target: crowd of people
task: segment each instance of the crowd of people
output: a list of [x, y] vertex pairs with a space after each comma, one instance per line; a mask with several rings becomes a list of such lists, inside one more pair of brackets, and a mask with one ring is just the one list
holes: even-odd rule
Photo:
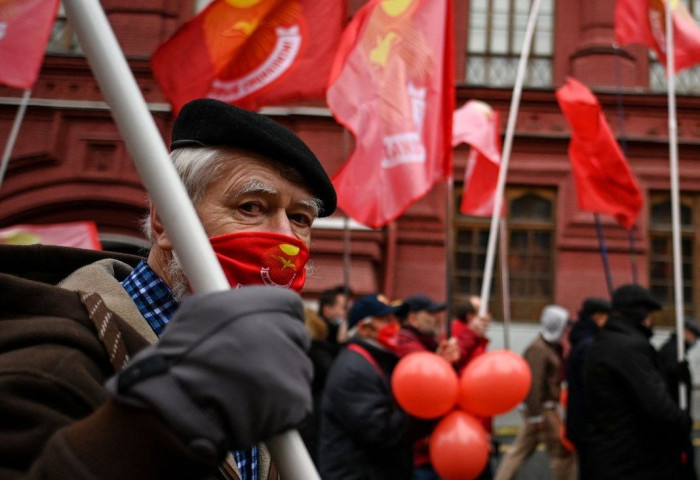
[[[314, 218], [332, 214], [336, 205], [335, 189], [316, 157], [294, 133], [265, 117], [215, 100], [201, 99], [185, 105], [177, 117], [172, 134], [171, 155], [232, 290], [194, 295], [155, 204], [144, 222], [151, 245], [147, 258], [48, 246], [0, 246], [0, 478], [84, 479], [223, 478], [246, 480], [279, 479], [279, 473], [264, 441], [298, 426], [323, 480], [438, 479], [427, 448], [436, 420], [415, 419], [398, 406], [391, 389], [391, 375], [400, 359], [414, 352], [433, 352], [461, 372], [488, 349], [490, 314], [480, 315], [479, 297], [471, 297], [452, 319], [445, 319], [446, 304], [419, 293], [392, 302], [379, 293], [357, 296], [344, 285], [322, 292], [316, 309], [305, 308], [301, 298]], [[523, 403], [523, 426], [494, 473], [489, 461], [478, 478], [510, 479], [539, 443], [547, 446], [555, 479], [646, 479], [695, 478], [689, 412], [678, 407], [678, 384], [693, 386], [687, 362], [676, 362], [676, 338], [671, 338], [658, 355], [650, 343], [652, 315], [662, 307], [642, 286], [624, 285], [614, 292], [611, 300], [586, 298], [575, 323], [563, 307], [551, 304], [542, 310], [539, 333], [523, 354], [532, 372], [532, 386]], [[696, 342], [700, 327], [688, 319], [683, 337], [688, 349]], [[563, 382], [569, 383], [566, 420], [560, 399]], [[479, 418], [486, 434], [492, 433], [492, 418]], [[572, 347], [567, 356], [562, 346], [567, 334]]]
[[[520, 467], [541, 443], [549, 454], [551, 474], [555, 480], [633, 478], [666, 479], [674, 478], [695, 479], [694, 453], [690, 435], [691, 415], [678, 406], [679, 383], [686, 385], [686, 404], [690, 406], [692, 383], [687, 361], [677, 362], [676, 337], [673, 333], [657, 353], [650, 342], [653, 312], [662, 308], [646, 289], [636, 285], [623, 285], [612, 294], [612, 301], [594, 297], [585, 298], [575, 319], [560, 305], [547, 305], [541, 312], [539, 333], [522, 354], [532, 373], [532, 385], [522, 405], [523, 422], [512, 444], [504, 448], [505, 454], [496, 463], [489, 461], [478, 479], [514, 479]], [[321, 389], [318, 431], [308, 443], [324, 479], [409, 478], [417, 480], [441, 478], [429, 462], [428, 441], [434, 422], [417, 419], [402, 411], [393, 398], [390, 385], [392, 370], [401, 358], [413, 352], [434, 352], [462, 372], [468, 363], [487, 350], [490, 316], [479, 316], [479, 297], [470, 297], [447, 327], [442, 314], [447, 306], [419, 293], [390, 303], [381, 293], [352, 299], [341, 286], [320, 295], [339, 295], [348, 314], [346, 344], [337, 336], [325, 338], [339, 358], [333, 363], [313, 361], [322, 379], [316, 386]], [[685, 350], [692, 348], [700, 334], [700, 325], [686, 318], [684, 334]], [[492, 434], [492, 418], [481, 418], [486, 433]], [[329, 330], [340, 322], [323, 316]], [[307, 326], [311, 317], [314, 312], [307, 311]], [[494, 458], [499, 445], [494, 444]]]

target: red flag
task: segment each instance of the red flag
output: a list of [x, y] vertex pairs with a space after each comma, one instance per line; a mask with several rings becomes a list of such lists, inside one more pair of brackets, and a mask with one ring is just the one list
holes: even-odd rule
[[494, 205], [501, 159], [500, 148], [499, 113], [482, 101], [471, 100], [462, 107], [454, 112], [453, 125], [453, 147], [464, 142], [472, 147], [469, 154], [465, 175], [464, 188], [460, 210], [464, 215], [487, 216], [492, 215]]
[[638, 185], [617, 142], [612, 133], [597, 99], [587, 87], [570, 77], [565, 84], [555, 92], [561, 109], [572, 127], [572, 134], [569, 150], [569, 155], [577, 188], [578, 204], [580, 210], [608, 214], [614, 217], [618, 223], [627, 229], [631, 229], [642, 206], [642, 196]]
[[68, 223], [41, 225], [17, 225], [0, 230], [0, 244], [19, 245], [45, 244], [97, 250], [102, 249], [94, 222], [73, 222]]
[[[615, 40], [622, 45], [638, 43], [653, 49], [662, 65], [666, 66], [666, 23], [665, 0], [618, 0], [615, 11]], [[700, 29], [682, 2], [674, 0], [672, 4], [673, 17], [675, 74], [700, 62]]]
[[0, 0], [0, 84], [5, 84], [11, 87], [22, 89], [30, 89], [37, 79], [53, 24], [56, 17], [59, 4], [58, 0]]
[[151, 67], [158, 83], [176, 113], [187, 101], [204, 97], [213, 98], [253, 110], [265, 105], [276, 105], [309, 98], [323, 98], [334, 54], [341, 34], [346, 8], [344, 0], [215, 0], [156, 50], [151, 59]]
[[378, 228], [402, 214], [412, 203], [428, 193], [432, 186], [451, 173], [451, 123], [454, 108], [452, 10], [450, 0], [414, 0], [391, 2], [374, 0], [362, 7], [344, 33], [333, 68], [327, 94], [327, 102], [336, 119], [350, 130], [356, 138], [356, 147], [349, 159], [333, 179], [338, 196], [338, 204], [349, 215], [365, 225]]

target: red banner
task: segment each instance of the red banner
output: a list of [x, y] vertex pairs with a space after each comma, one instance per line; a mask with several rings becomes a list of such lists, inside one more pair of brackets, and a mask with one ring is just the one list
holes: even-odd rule
[[642, 196], [636, 180], [604, 116], [598, 100], [586, 86], [570, 77], [565, 84], [555, 92], [561, 109], [572, 127], [572, 134], [569, 150], [569, 156], [577, 189], [578, 205], [580, 210], [612, 215], [625, 229], [631, 229], [642, 206]]
[[[637, 43], [644, 45], [654, 50], [660, 62], [666, 67], [666, 21], [665, 0], [617, 0], [615, 12], [615, 40], [622, 45]], [[674, 51], [675, 73], [679, 72], [700, 62], [700, 30], [695, 21], [682, 2], [675, 0], [672, 2], [674, 42]]]
[[0, 230], [0, 244], [21, 245], [44, 244], [98, 250], [102, 249], [94, 222], [73, 222], [69, 223], [40, 225], [17, 225]]
[[323, 98], [333, 58], [341, 33], [346, 11], [345, 0], [261, 0], [255, 1], [215, 0], [159, 47], [152, 57], [151, 65], [155, 78], [176, 113], [187, 102], [196, 98], [213, 98], [251, 110], [267, 105], [277, 105], [310, 98]]
[[30, 89], [37, 79], [53, 24], [55, 20], [59, 4], [58, 0], [0, 0], [0, 83], [19, 89]]
[[472, 100], [454, 112], [453, 125], [453, 146], [463, 143], [469, 144], [471, 148], [468, 159], [465, 173], [464, 186], [460, 210], [464, 215], [487, 216], [492, 215], [494, 205], [501, 159], [500, 146], [500, 122], [499, 113], [483, 102]]
[[412, 0], [393, 2], [373, 0], [360, 10], [344, 33], [334, 65], [327, 94], [327, 102], [336, 119], [354, 134], [356, 141], [355, 150], [333, 180], [338, 196], [338, 205], [351, 217], [368, 226], [378, 228], [401, 215], [411, 204], [429, 192], [433, 185], [451, 173], [451, 128], [454, 100], [452, 6], [450, 0]]

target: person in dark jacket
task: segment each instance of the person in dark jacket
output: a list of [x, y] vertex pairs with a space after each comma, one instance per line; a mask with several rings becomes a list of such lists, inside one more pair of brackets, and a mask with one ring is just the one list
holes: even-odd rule
[[607, 321], [610, 311], [610, 302], [601, 298], [586, 298], [583, 303], [576, 322], [572, 328], [568, 338], [572, 346], [566, 365], [566, 375], [568, 387], [568, 401], [566, 411], [566, 435], [576, 448], [579, 471], [578, 478], [584, 480], [591, 478], [585, 473], [586, 443], [588, 423], [585, 407], [583, 380], [583, 370], [588, 351], [598, 332]]
[[661, 309], [660, 303], [645, 289], [637, 285], [623, 285], [613, 292], [610, 318], [590, 347], [584, 370], [584, 392], [589, 423], [587, 447], [587, 471], [595, 480], [618, 479], [663, 480], [676, 478], [683, 442], [689, 433], [691, 422], [689, 416], [678, 407], [667, 390], [661, 371], [657, 354], [650, 342], [653, 312]]
[[376, 294], [357, 298], [350, 311], [348, 321], [351, 337], [348, 347], [340, 353], [330, 370], [322, 399], [321, 426], [319, 446], [319, 471], [323, 480], [407, 480], [411, 478], [412, 465], [411, 440], [407, 435], [410, 424], [409, 416], [395, 403], [390, 384], [391, 373], [399, 360], [395, 352], [399, 325], [395, 316], [404, 307], [388, 305], [380, 301]]
[[[456, 340], [448, 340], [441, 338], [444, 334], [444, 320], [438, 315], [446, 309], [446, 304], [433, 301], [430, 297], [423, 294], [417, 294], [404, 299], [405, 310], [401, 318], [402, 326], [398, 334], [397, 353], [400, 358], [415, 352], [433, 352], [451, 364], [459, 359], [459, 351]], [[417, 440], [414, 444], [414, 465], [413, 480], [440, 480], [432, 465], [429, 456], [429, 435]]]
[[343, 286], [339, 285], [333, 288], [324, 290], [319, 297], [318, 313], [306, 310], [306, 325], [311, 337], [311, 346], [309, 350], [309, 356], [313, 364], [314, 372], [312, 387], [314, 410], [312, 414], [299, 429], [305, 444], [315, 463], [317, 463], [318, 437], [320, 422], [320, 410], [322, 394], [331, 365], [347, 341], [347, 315], [351, 292]]
[[[678, 404], [679, 394], [679, 383], [682, 382], [686, 387], [686, 406], [688, 413], [692, 418], [692, 398], [693, 382], [686, 360], [679, 364], [677, 354], [677, 335], [674, 331], [659, 350], [659, 358], [663, 374], [670, 394]], [[681, 480], [696, 480], [694, 447], [689, 436], [684, 443], [683, 453], [681, 459]], [[695, 345], [700, 334], [700, 326], [690, 318], [686, 318], [684, 322], [684, 345], [686, 353]]]

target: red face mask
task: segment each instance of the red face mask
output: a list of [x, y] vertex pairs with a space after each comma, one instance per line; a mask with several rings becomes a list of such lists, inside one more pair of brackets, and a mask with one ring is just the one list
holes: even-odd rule
[[235, 288], [248, 285], [264, 285], [288, 288], [300, 293], [304, 285], [306, 270], [305, 266], [309, 256], [309, 251], [305, 244], [298, 239], [279, 234], [266, 232], [242, 232], [228, 234], [210, 238], [213, 249], [231, 286]]
[[396, 352], [398, 345], [398, 337], [400, 326], [398, 322], [393, 322], [377, 330], [377, 342], [379, 343], [392, 352]]

